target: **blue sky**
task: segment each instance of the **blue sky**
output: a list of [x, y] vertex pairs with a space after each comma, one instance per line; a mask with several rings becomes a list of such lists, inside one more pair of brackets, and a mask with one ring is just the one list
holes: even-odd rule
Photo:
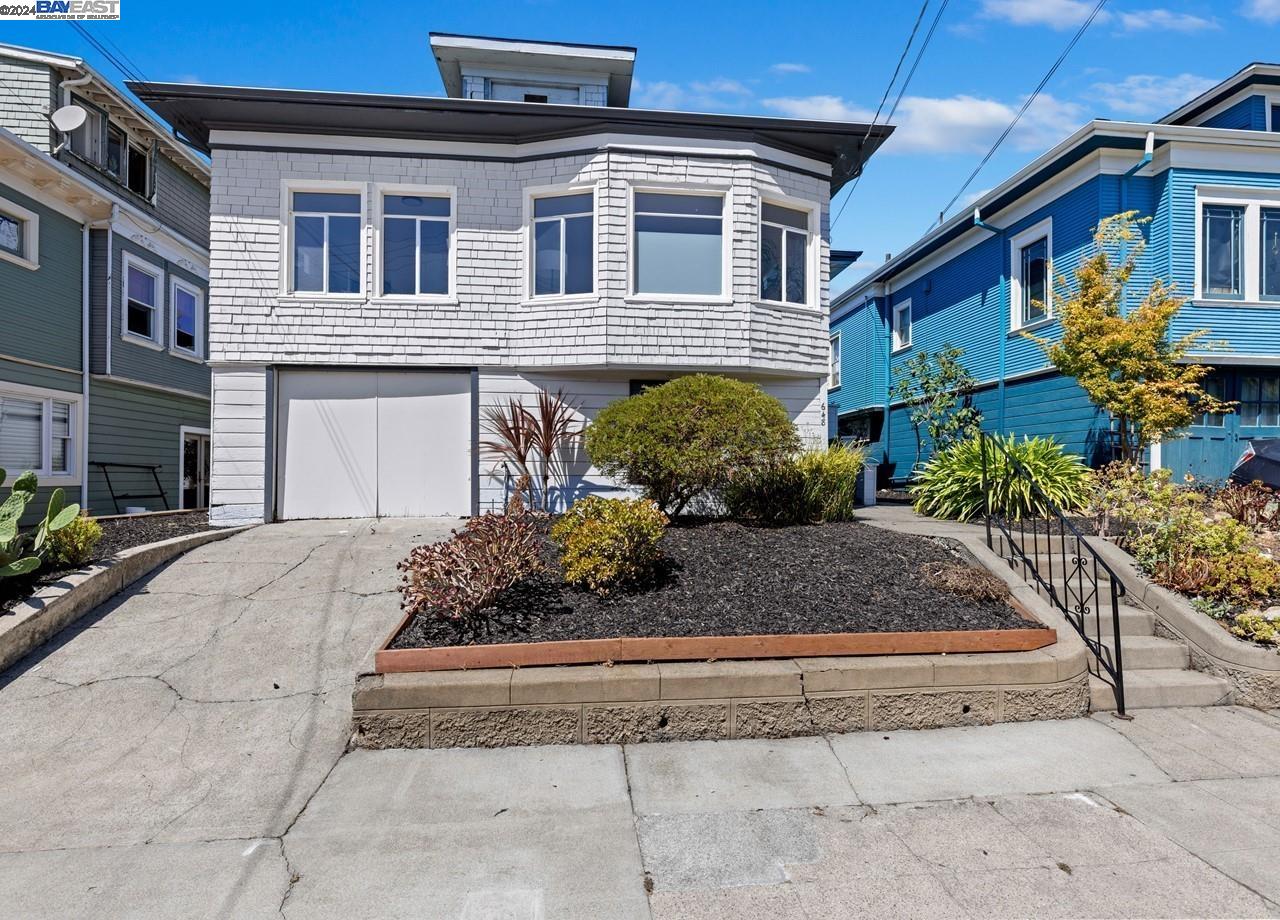
[[[426, 43], [429, 30], [635, 45], [638, 50], [633, 106], [866, 120], [877, 105], [919, 9], [919, 0], [869, 3], [662, 2], [600, 3], [533, 0], [479, 4], [343, 4], [330, 2], [181, 4], [123, 0], [121, 22], [89, 24], [90, 31], [120, 48], [148, 79], [434, 95], [443, 91]], [[873, 160], [833, 233], [834, 247], [866, 250], [865, 266], [901, 249], [926, 231], [1089, 12], [1095, 0], [952, 0], [894, 119], [899, 131]], [[1149, 122], [1250, 62], [1280, 60], [1280, 0], [1110, 0], [1101, 16], [961, 202], [994, 185], [1093, 116]], [[123, 79], [67, 23], [6, 23], [0, 29], [2, 41], [81, 54], [111, 78]], [[930, 0], [921, 36], [942, 1]], [[855, 266], [840, 279], [843, 284], [862, 273]]]

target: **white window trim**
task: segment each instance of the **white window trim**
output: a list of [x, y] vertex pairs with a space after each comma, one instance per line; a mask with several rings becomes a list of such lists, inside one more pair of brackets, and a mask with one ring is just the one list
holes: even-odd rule
[[[682, 185], [637, 183], [628, 187], [628, 214], [626, 226], [626, 294], [624, 303], [699, 304], [729, 305], [733, 303], [732, 290], [733, 267], [732, 224], [734, 193], [731, 186], [686, 184]], [[709, 197], [718, 196], [723, 199], [721, 218], [722, 251], [721, 260], [722, 274], [720, 295], [648, 293], [635, 290], [635, 242], [636, 194], [649, 192]]]
[[[758, 210], [757, 233], [757, 268], [756, 289], [758, 302], [772, 307], [807, 310], [817, 309], [817, 300], [820, 247], [815, 244], [817, 237], [815, 230], [818, 220], [818, 206], [813, 202], [782, 195], [772, 194], [761, 196]], [[763, 234], [763, 226], [769, 222], [764, 220], [764, 204], [769, 204], [805, 213], [807, 222], [805, 254], [806, 284], [805, 299], [801, 304], [783, 300], [768, 300], [759, 295], [763, 265], [758, 253]], [[778, 224], [769, 224], [776, 227], [794, 232], [795, 228]]]
[[[1010, 238], [1010, 330], [1015, 332], [1039, 327], [1053, 322], [1055, 318], [1053, 291], [1053, 218], [1046, 218]], [[1022, 317], [1022, 300], [1023, 288], [1021, 252], [1023, 248], [1036, 242], [1042, 238], [1046, 240], [1046, 252], [1047, 258], [1046, 275], [1045, 317], [1024, 324]]]
[[183, 472], [185, 439], [187, 434], [200, 435], [209, 438], [210, 464], [210, 482], [206, 482], [206, 488], [211, 504], [212, 456], [211, 458], [212, 445], [210, 429], [183, 425], [179, 427], [177, 470], [177, 497], [180, 510], [186, 510], [184, 502], [184, 479]]
[[[280, 233], [281, 245], [280, 260], [279, 297], [294, 302], [328, 301], [351, 302], [365, 302], [370, 299], [369, 274], [366, 270], [369, 247], [369, 183], [340, 180], [308, 180], [286, 179], [281, 181], [280, 220]], [[360, 284], [357, 292], [292, 291], [293, 267], [293, 227], [292, 196], [293, 192], [346, 193], [360, 195], [360, 204]], [[326, 263], [326, 286], [328, 280]]]
[[[125, 251], [122, 259], [120, 310], [120, 336], [122, 340], [145, 347], [157, 350], [163, 350], [166, 313], [164, 299], [167, 288], [165, 284], [165, 273], [162, 268]], [[128, 277], [130, 268], [135, 268], [154, 277], [157, 303], [153, 306], [155, 313], [152, 325], [154, 336], [149, 338], [129, 331], [127, 326], [128, 312]]]
[[[522, 220], [525, 238], [525, 268], [523, 282], [522, 301], [527, 304], [577, 303], [594, 301], [599, 297], [600, 285], [600, 204], [604, 183], [590, 184], [575, 183], [563, 185], [532, 186], [525, 189]], [[535, 266], [534, 200], [542, 198], [588, 193], [592, 193], [592, 237], [593, 245], [592, 281], [594, 289], [590, 292], [535, 295]]]
[[[1280, 208], [1280, 189], [1272, 189], [1214, 186], [1198, 186], [1196, 191], [1194, 249], [1194, 301], [1217, 306], [1236, 306], [1277, 308], [1277, 300], [1264, 300], [1261, 295], [1261, 212], [1263, 208]], [[1203, 210], [1205, 205], [1218, 205], [1243, 207], [1242, 264], [1243, 297], [1226, 298], [1207, 295], [1203, 292]]]
[[[373, 224], [374, 256], [373, 285], [370, 298], [373, 302], [454, 304], [458, 302], [457, 289], [457, 186], [375, 183], [373, 190]], [[383, 294], [384, 270], [383, 254], [384, 238], [384, 199], [385, 195], [414, 195], [424, 197], [448, 198], [450, 206], [448, 221], [449, 257], [448, 264], [448, 289], [446, 293], [410, 294]], [[298, 297], [304, 297], [304, 293], [292, 295]], [[439, 217], [428, 218], [439, 221]], [[355, 295], [337, 295], [347, 297]]]
[[842, 384], [842, 362], [843, 358], [841, 332], [836, 332], [829, 337], [829, 362], [828, 389], [839, 389]]
[[[16, 398], [43, 401], [41, 461], [40, 468], [35, 470], [39, 486], [63, 486], [78, 485], [81, 480], [80, 465], [85, 434], [82, 394], [74, 392], [29, 386], [5, 381], [0, 383], [0, 396], [11, 396]], [[71, 444], [68, 451], [68, 472], [51, 472], [49, 468], [52, 455], [52, 405], [53, 401], [69, 403], [71, 407]], [[7, 480], [0, 485], [11, 486], [13, 481], [26, 470], [9, 469]]]
[[[202, 363], [204, 358], [205, 324], [205, 299], [203, 291], [195, 285], [175, 275], [171, 275], [169, 286], [169, 331], [170, 353], [177, 357]], [[194, 350], [185, 349], [177, 345], [177, 324], [178, 313], [176, 307], [176, 292], [180, 289], [192, 295], [196, 301], [195, 332], [196, 346]]]
[[22, 222], [23, 253], [19, 255], [0, 249], [0, 260], [7, 261], [30, 270], [39, 270], [39, 214], [21, 206], [9, 199], [0, 197], [0, 210]]
[[[912, 302], [909, 298], [893, 305], [891, 309], [891, 335], [892, 353], [896, 354], [912, 348], [913, 330], [913, 319]], [[907, 317], [905, 338], [900, 336], [901, 329], [898, 318], [904, 311]]]

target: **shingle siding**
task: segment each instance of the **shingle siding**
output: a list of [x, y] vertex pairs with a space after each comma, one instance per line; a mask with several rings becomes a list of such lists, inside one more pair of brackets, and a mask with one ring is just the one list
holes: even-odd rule
[[0, 92], [0, 125], [42, 151], [48, 152], [51, 148], [52, 130], [46, 115], [53, 111], [55, 85], [53, 72], [47, 65], [0, 56], [0, 84], [7, 92]]
[[156, 213], [163, 222], [191, 241], [206, 249], [209, 245], [209, 188], [179, 167], [167, 157], [161, 156], [156, 164], [155, 181], [156, 185], [155, 204]]

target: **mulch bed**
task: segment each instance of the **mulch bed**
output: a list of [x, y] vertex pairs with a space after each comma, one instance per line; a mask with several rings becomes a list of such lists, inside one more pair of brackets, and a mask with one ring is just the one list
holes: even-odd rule
[[[94, 558], [86, 566], [101, 562], [126, 549], [210, 530], [207, 511], [193, 511], [185, 513], [121, 517], [98, 521], [104, 533], [96, 548]], [[0, 613], [7, 611], [25, 598], [46, 586], [56, 582], [74, 569], [62, 568], [41, 570], [25, 578], [5, 579], [0, 582]]]
[[555, 565], [555, 549], [548, 543], [546, 557], [551, 569], [514, 587], [492, 611], [488, 632], [470, 633], [432, 614], [419, 614], [394, 638], [391, 649], [626, 637], [661, 637], [937, 631], [1038, 628], [1002, 601], [972, 600], [931, 584], [928, 571], [970, 561], [949, 541], [904, 534], [854, 522], [770, 529], [718, 521], [673, 525], [663, 539], [666, 566], [655, 583], [603, 597], [565, 586]]

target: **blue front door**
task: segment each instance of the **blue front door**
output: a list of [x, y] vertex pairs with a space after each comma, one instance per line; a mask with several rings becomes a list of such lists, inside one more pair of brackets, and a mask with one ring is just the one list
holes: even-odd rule
[[1227, 477], [1242, 453], [1247, 441], [1253, 438], [1280, 437], [1280, 374], [1273, 370], [1245, 368], [1237, 370], [1221, 369], [1205, 383], [1208, 391], [1235, 404], [1232, 412], [1224, 415], [1202, 414], [1186, 431], [1185, 436], [1167, 440], [1162, 448], [1161, 464], [1172, 470], [1176, 481], [1188, 473], [1198, 481], [1220, 481]]

